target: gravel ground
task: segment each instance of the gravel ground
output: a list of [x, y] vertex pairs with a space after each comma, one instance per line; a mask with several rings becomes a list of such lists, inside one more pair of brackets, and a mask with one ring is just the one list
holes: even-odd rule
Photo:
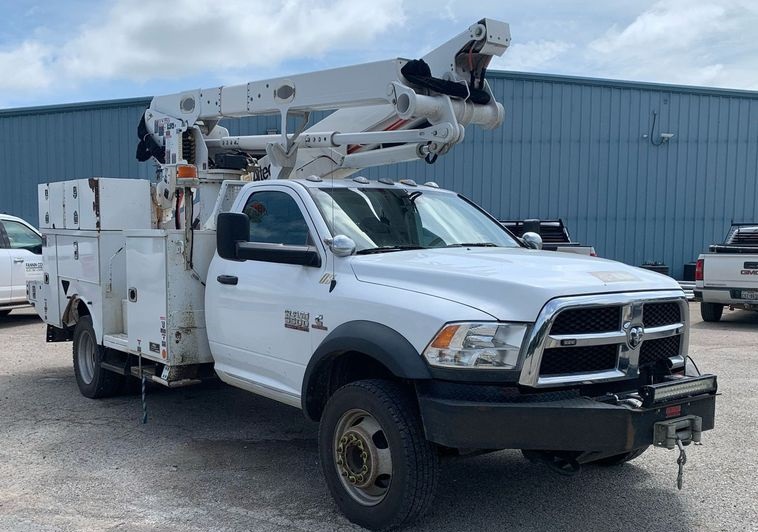
[[[219, 384], [174, 390], [153, 388], [148, 395], [149, 422], [142, 426], [139, 397], [128, 395], [94, 402], [79, 395], [71, 364], [71, 343], [45, 344], [44, 325], [29, 311], [16, 311], [0, 322], [0, 530], [62, 531], [79, 530], [177, 531], [358, 530], [337, 512], [322, 479], [316, 453], [316, 426], [306, 421], [298, 410]], [[653, 448], [636, 461], [617, 468], [585, 467], [579, 476], [559, 477], [543, 466], [527, 463], [516, 450], [445, 461], [436, 508], [417, 530], [441, 531], [480, 530], [625, 530], [758, 530], [758, 446], [755, 441], [758, 424], [758, 372], [754, 363], [758, 341], [758, 313], [727, 312], [721, 324], [704, 324], [694, 304], [691, 353], [703, 371], [718, 373], [722, 395], [718, 400], [716, 429], [705, 434], [702, 447], [689, 447], [684, 491], [675, 490], [676, 453]]]

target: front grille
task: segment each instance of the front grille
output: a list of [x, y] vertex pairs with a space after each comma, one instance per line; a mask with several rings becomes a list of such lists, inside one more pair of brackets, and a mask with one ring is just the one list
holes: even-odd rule
[[645, 303], [643, 307], [643, 323], [644, 327], [649, 328], [673, 324], [681, 322], [681, 310], [679, 304], [675, 302], [663, 302], [661, 303]]
[[559, 313], [553, 323], [550, 334], [557, 335], [602, 333], [621, 330], [621, 306], [604, 306], [602, 307], [570, 308]]
[[614, 369], [617, 363], [618, 345], [613, 344], [606, 345], [570, 347], [566, 348], [550, 348], [544, 350], [539, 374], [545, 376], [555, 375], [592, 372]]
[[[682, 350], [687, 343], [687, 329], [683, 326], [687, 318], [684, 299], [679, 291], [669, 291], [598, 294], [557, 298], [547, 304], [538, 318], [530, 341], [519, 379], [520, 384], [537, 388], [546, 388], [593, 382], [630, 380], [649, 373], [654, 365], [682, 355]], [[636, 339], [642, 339], [641, 344], [637, 346]]]
[[639, 367], [649, 366], [661, 361], [680, 354], [680, 345], [681, 335], [667, 337], [651, 340], [643, 341], [640, 348]]

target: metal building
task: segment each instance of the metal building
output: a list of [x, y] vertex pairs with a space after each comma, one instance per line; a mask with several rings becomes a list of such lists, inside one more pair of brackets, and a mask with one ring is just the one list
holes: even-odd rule
[[[731, 220], [758, 222], [758, 92], [664, 85], [535, 74], [492, 72], [488, 75], [495, 94], [506, 107], [506, 120], [500, 129], [485, 132], [471, 127], [463, 144], [431, 165], [420, 162], [367, 170], [366, 176], [408, 177], [421, 182], [432, 180], [472, 198], [500, 218], [564, 218], [575, 240], [594, 245], [599, 255], [635, 265], [651, 260], [667, 264], [675, 276], [681, 276], [684, 263], [692, 261], [708, 244], [723, 238]], [[0, 111], [0, 210], [36, 221], [36, 183], [94, 176], [152, 178], [152, 165], [135, 161], [136, 125], [150, 98]], [[263, 133], [277, 129], [275, 118], [250, 118], [224, 123], [233, 134]]]

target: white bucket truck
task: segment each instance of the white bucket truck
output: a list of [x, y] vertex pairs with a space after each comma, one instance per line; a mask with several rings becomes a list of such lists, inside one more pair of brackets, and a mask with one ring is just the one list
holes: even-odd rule
[[[477, 449], [523, 449], [526, 456], [571, 473], [587, 462], [623, 463], [653, 445], [682, 449], [714, 425], [716, 378], [711, 375], [687, 376], [688, 305], [678, 283], [666, 277], [606, 260], [539, 251], [528, 247], [473, 202], [433, 184], [352, 177], [362, 168], [420, 159], [432, 163], [463, 139], [465, 126], [498, 127], [505, 117], [484, 76], [491, 57], [505, 52], [511, 38], [507, 24], [485, 18], [416, 62], [401, 59], [154, 98], [140, 125], [139, 159], [159, 162], [158, 181], [95, 178], [40, 186], [40, 221], [44, 238], [44, 282], [29, 284], [30, 295], [47, 324], [49, 341], [73, 340], [73, 361], [80, 392], [92, 399], [116, 394], [125, 379], [136, 377], [173, 387], [216, 376], [225, 382], [301, 409], [307, 418], [320, 423], [319, 448], [326, 483], [341, 511], [352, 521], [375, 530], [409, 524], [430, 508], [438, 479], [438, 452]], [[272, 113], [280, 117], [281, 134], [231, 137], [219, 120]], [[309, 112], [337, 110], [309, 128]]]

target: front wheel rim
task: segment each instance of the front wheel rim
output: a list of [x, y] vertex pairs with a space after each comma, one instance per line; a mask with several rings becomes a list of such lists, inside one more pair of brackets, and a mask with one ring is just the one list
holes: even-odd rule
[[374, 506], [382, 502], [388, 493], [392, 478], [392, 458], [388, 439], [383, 428], [373, 416], [364, 410], [352, 409], [342, 414], [336, 426], [333, 444], [333, 455], [338, 476], [345, 491], [357, 502], [365, 506]]
[[83, 332], [80, 337], [78, 345], [77, 355], [80, 375], [83, 381], [87, 384], [91, 384], [94, 378], [96, 361], [96, 351], [95, 344], [91, 336], [88, 332]]

